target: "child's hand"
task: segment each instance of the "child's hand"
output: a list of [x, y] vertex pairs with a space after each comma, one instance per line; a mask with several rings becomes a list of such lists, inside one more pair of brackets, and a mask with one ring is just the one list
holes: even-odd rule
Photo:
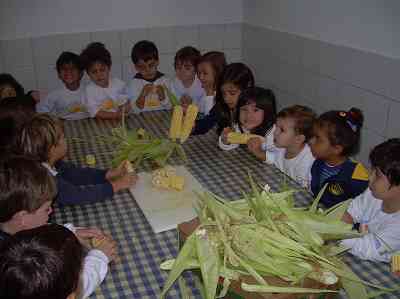
[[150, 94], [153, 91], [154, 85], [150, 83], [145, 85], [144, 86], [141, 93], [143, 97], [145, 97]]
[[156, 88], [156, 92], [158, 96], [160, 101], [161, 101], [165, 100], [166, 96], [165, 98], [165, 93], [164, 89], [162, 85], [157, 85]]
[[233, 128], [227, 127], [225, 129], [224, 127], [222, 134], [221, 133], [222, 142], [225, 144], [229, 144], [227, 140], [227, 135], [234, 130], [231, 129]]
[[101, 238], [105, 235], [104, 234], [100, 229], [94, 228], [78, 228], [75, 230], [75, 234], [76, 236], [83, 245], [88, 246], [90, 245], [90, 239], [95, 238]]
[[111, 180], [125, 175], [127, 173], [126, 169], [126, 165], [127, 161], [126, 160], [122, 162], [121, 161], [120, 165], [115, 168], [112, 168], [108, 170], [106, 174], [106, 178], [107, 180]]
[[117, 243], [110, 237], [112, 236], [106, 235], [105, 234], [100, 238], [96, 238], [92, 239], [92, 247], [95, 249], [102, 251], [108, 258], [110, 262], [115, 261], [116, 261], [118, 257], [117, 250]]
[[252, 137], [254, 138], [250, 138], [250, 139], [247, 143], [247, 147], [249, 151], [253, 154], [260, 160], [264, 161], [266, 158], [265, 153], [262, 149], [262, 145], [263, 141], [261, 138], [257, 137]]
[[191, 97], [187, 95], [183, 95], [180, 99], [181, 107], [182, 105], [183, 113], [185, 114], [188, 107], [193, 102]]
[[111, 184], [113, 188], [114, 193], [115, 193], [121, 190], [127, 189], [135, 185], [138, 178], [139, 177], [135, 174], [137, 173], [126, 173], [126, 174], [119, 178], [111, 182]]

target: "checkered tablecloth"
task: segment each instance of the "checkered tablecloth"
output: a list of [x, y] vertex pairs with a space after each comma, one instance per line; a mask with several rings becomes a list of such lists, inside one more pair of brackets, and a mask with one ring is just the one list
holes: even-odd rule
[[[52, 220], [60, 224], [70, 222], [77, 226], [100, 228], [110, 233], [118, 243], [121, 262], [111, 265], [110, 271], [102, 285], [91, 298], [158, 298], [162, 287], [168, 273], [159, 269], [159, 264], [166, 259], [176, 257], [178, 250], [177, 230], [155, 234], [129, 191], [115, 193], [114, 198], [90, 205], [56, 208]], [[285, 177], [276, 169], [258, 161], [243, 148], [227, 152], [218, 149], [216, 133], [212, 131], [202, 136], [190, 137], [184, 145], [189, 162], [186, 166], [203, 187], [216, 194], [231, 199], [239, 198], [241, 192], [249, 190], [248, 177], [249, 171], [258, 183], [263, 184], [268, 183], [274, 191], [278, 191], [284, 178], [291, 187], [296, 187], [293, 182]], [[86, 154], [94, 154], [97, 168], [109, 168], [113, 150], [111, 145], [99, 142], [98, 136], [111, 134], [112, 127], [120, 126], [117, 122], [89, 120], [65, 122], [65, 132], [69, 148], [68, 159], [84, 167]], [[346, 254], [345, 259], [361, 279], [389, 287], [396, 287], [400, 281], [390, 274], [388, 265], [363, 261]], [[165, 136], [169, 125], [169, 114], [165, 112], [147, 112], [139, 115], [131, 115], [126, 121], [127, 127], [131, 129], [143, 128], [157, 136]], [[297, 192], [296, 199], [297, 205], [307, 205], [312, 198], [305, 192]], [[199, 292], [194, 286], [193, 277], [187, 272], [185, 279], [195, 297], [200, 298]], [[176, 285], [168, 294], [168, 298], [181, 298]], [[400, 298], [400, 292], [379, 297], [382, 298]], [[180, 164], [183, 162], [177, 157], [172, 157], [171, 164]], [[139, 170], [148, 170], [150, 165], [144, 163]]]

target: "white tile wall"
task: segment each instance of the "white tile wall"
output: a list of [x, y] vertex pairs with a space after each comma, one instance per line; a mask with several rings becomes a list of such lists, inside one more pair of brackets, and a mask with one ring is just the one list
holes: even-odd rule
[[160, 71], [172, 76], [174, 74], [173, 59], [177, 50], [184, 46], [191, 45], [197, 47], [202, 51], [215, 50], [221, 50], [225, 52], [229, 61], [240, 61], [242, 57], [242, 25], [238, 23], [220, 25], [198, 25], [142, 28], [119, 31], [106, 31], [86, 33], [68, 34], [47, 36], [29, 39], [22, 39], [6, 41], [0, 41], [0, 72], [8, 72], [12, 74], [23, 84], [26, 89], [39, 89], [44, 92], [61, 86], [55, 70], [55, 62], [62, 51], [72, 51], [79, 54], [88, 43], [97, 41], [104, 43], [113, 56], [112, 75], [128, 81], [134, 74], [130, 56], [132, 47], [137, 41], [145, 39], [152, 40], [157, 45], [160, 55]]

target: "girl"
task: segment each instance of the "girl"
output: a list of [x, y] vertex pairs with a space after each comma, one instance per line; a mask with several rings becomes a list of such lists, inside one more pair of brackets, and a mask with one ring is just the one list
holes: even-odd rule
[[[272, 145], [273, 143], [273, 137], [274, 125], [276, 117], [276, 108], [275, 97], [272, 91], [270, 90], [258, 87], [252, 87], [254, 88], [249, 88], [241, 92], [238, 102], [236, 112], [236, 116], [231, 118], [231, 126], [224, 129], [219, 139], [219, 145], [222, 150], [230, 150], [238, 147], [238, 144], [229, 144], [227, 141], [227, 134], [232, 131], [255, 134], [260, 136], [264, 142], [264, 137], [267, 144]], [[229, 107], [234, 107], [232, 98], [228, 96], [225, 101]]]
[[82, 52], [80, 56], [82, 60], [82, 63], [88, 75], [92, 82], [88, 84], [85, 91], [88, 111], [91, 117], [102, 119], [121, 119], [123, 112], [129, 112], [131, 108], [126, 91], [126, 84], [118, 78], [110, 78], [110, 71], [112, 63], [110, 52], [105, 47], [102, 43], [95, 42], [88, 45]]
[[0, 76], [0, 100], [7, 98], [14, 98], [16, 97], [24, 103], [30, 110], [34, 111], [36, 103], [40, 101], [40, 95], [38, 91], [30, 91], [25, 95], [24, 89], [20, 83], [11, 75], [3, 72]]
[[360, 132], [363, 122], [363, 116], [361, 111], [356, 108], [351, 108], [348, 112], [342, 111], [330, 111], [323, 114], [318, 118], [314, 127], [314, 135], [310, 142], [311, 151], [316, 159], [311, 169], [311, 189], [315, 197], [326, 184], [326, 189], [320, 201], [327, 208], [350, 198], [353, 198], [362, 193], [368, 187], [368, 172], [362, 164], [354, 161], [349, 158], [351, 155], [355, 154], [358, 148], [360, 139]]

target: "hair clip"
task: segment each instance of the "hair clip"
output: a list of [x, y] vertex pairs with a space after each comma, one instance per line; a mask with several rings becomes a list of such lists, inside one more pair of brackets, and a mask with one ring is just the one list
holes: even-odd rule
[[339, 114], [339, 116], [344, 117], [348, 116], [347, 115], [347, 113], [343, 111], [340, 111]]
[[354, 132], [357, 132], [357, 125], [353, 124], [350, 120], [346, 120], [346, 122]]

